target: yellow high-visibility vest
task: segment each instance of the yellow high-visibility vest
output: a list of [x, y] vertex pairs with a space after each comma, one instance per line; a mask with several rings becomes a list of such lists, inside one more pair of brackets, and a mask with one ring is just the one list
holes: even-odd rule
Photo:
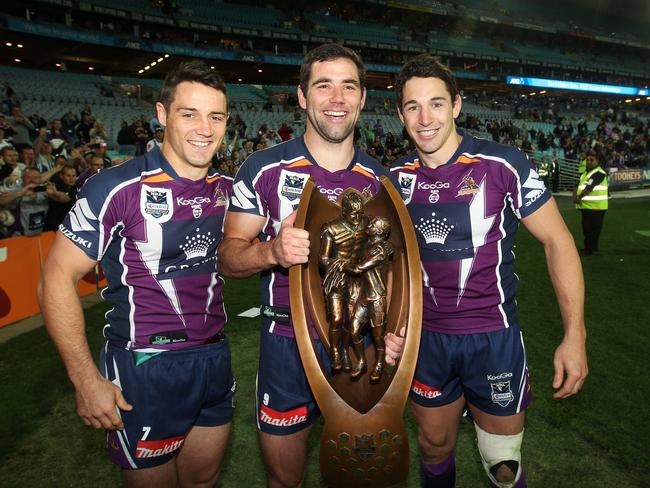
[[599, 165], [597, 167], [582, 174], [580, 177], [577, 193], [580, 194], [585, 189], [590, 178], [597, 173], [604, 173], [604, 179], [594, 187], [592, 191], [581, 199], [576, 205], [576, 209], [601, 210], [608, 210], [608, 177], [606, 172]]

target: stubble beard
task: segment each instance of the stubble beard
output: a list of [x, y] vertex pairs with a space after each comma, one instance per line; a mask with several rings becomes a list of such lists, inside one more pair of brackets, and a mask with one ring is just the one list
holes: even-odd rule
[[354, 124], [357, 122], [350, 123], [345, 127], [341, 128], [342, 133], [339, 135], [329, 130], [326, 123], [321, 122], [308, 110], [307, 114], [309, 122], [322, 139], [330, 143], [338, 144], [344, 142], [352, 133], [354, 129]]

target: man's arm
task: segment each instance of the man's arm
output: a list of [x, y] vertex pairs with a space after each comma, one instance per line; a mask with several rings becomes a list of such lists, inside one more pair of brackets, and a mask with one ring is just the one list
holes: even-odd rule
[[586, 347], [586, 330], [584, 322], [584, 282], [581, 264], [573, 239], [560, 214], [554, 199], [551, 199], [533, 214], [522, 219], [524, 226], [543, 244], [550, 277], [558, 300], [564, 328], [564, 339], [555, 351], [554, 362], [555, 374], [552, 386], [557, 390], [554, 394], [554, 398], [565, 398], [579, 392], [588, 374]]
[[50, 199], [60, 203], [68, 203], [70, 200], [68, 193], [57, 190], [54, 184], [55, 183], [47, 182], [46, 194]]
[[270, 241], [264, 242], [255, 241], [266, 221], [265, 217], [238, 212], [229, 211], [226, 216], [224, 227], [224, 238], [218, 250], [219, 273], [227, 277], [243, 278], [254, 274], [277, 265], [287, 268], [295, 264], [306, 263], [309, 255], [309, 235], [306, 230], [293, 227], [296, 216], [295, 211], [283, 220], [277, 236]]
[[58, 231], [54, 243], [44, 264], [42, 277], [38, 289], [38, 296], [46, 327], [61, 356], [71, 380], [76, 390], [77, 412], [87, 425], [100, 429], [123, 429], [123, 424], [117, 412], [116, 406], [123, 410], [132, 410], [131, 406], [125, 401], [119, 388], [104, 378], [100, 373], [92, 357], [86, 337], [83, 310], [77, 294], [76, 284], [96, 263]]
[[583, 198], [592, 192], [596, 185], [600, 184], [604, 180], [605, 176], [603, 173], [598, 172], [591, 177], [590, 183], [586, 185], [582, 192], [578, 193], [577, 188], [574, 195], [574, 202], [577, 203]]

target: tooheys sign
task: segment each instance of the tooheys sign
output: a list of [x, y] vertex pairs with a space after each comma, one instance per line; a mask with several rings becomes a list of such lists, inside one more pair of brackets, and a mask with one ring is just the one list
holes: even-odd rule
[[618, 186], [628, 185], [641, 183], [643, 179], [643, 170], [639, 169], [625, 169], [612, 172], [609, 176], [609, 180], [610, 184]]

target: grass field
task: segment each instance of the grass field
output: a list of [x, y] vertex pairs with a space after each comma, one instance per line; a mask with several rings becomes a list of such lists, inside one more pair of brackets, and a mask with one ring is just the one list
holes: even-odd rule
[[[650, 238], [635, 231], [650, 230], [650, 199], [613, 200], [605, 221], [600, 254], [582, 259], [587, 286], [586, 310], [590, 375], [580, 395], [563, 401], [552, 400], [552, 354], [562, 336], [559, 313], [546, 270], [542, 248], [522, 229], [516, 247], [518, 273], [521, 279], [518, 303], [529, 356], [535, 401], [529, 411], [523, 449], [524, 464], [530, 487], [650, 487], [647, 441], [650, 437], [648, 354], [650, 314]], [[60, 361], [43, 328], [22, 335], [0, 346], [0, 372], [2, 399], [0, 406], [0, 487], [112, 487], [120, 484], [119, 472], [104, 459], [103, 433], [86, 428], [75, 413], [73, 390]], [[257, 279], [227, 282], [226, 302], [230, 320], [227, 330], [231, 339], [234, 367], [239, 387], [232, 437], [219, 487], [264, 487], [263, 467], [257, 444], [254, 417], [254, 389], [259, 329], [258, 319], [241, 319], [236, 314], [257, 304]], [[487, 485], [474, 445], [473, 428], [463, 421], [457, 451], [458, 487], [481, 487]], [[102, 304], [87, 310], [88, 334], [93, 351], [99, 351], [104, 312], [107, 307]], [[304, 487], [319, 487], [318, 443], [321, 427], [318, 423], [312, 434], [309, 467]], [[406, 411], [412, 454], [411, 476], [404, 486], [419, 487], [414, 423], [407, 407]], [[568, 224], [580, 245], [579, 216], [567, 199], [558, 199]]]

